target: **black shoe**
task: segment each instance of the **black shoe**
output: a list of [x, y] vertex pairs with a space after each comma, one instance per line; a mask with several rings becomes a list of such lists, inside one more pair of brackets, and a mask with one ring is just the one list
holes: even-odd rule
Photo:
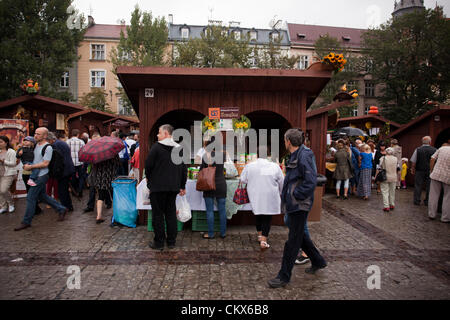
[[424, 201], [424, 205], [427, 206], [428, 206], [428, 201]]
[[348, 200], [348, 198], [349, 197], [345, 196], [344, 195], [343, 200]]
[[20, 223], [22, 224], [18, 227], [13, 230], [15, 231], [19, 231], [30, 227], [32, 226], [28, 224]]
[[320, 269], [322, 269], [326, 267], [328, 265], [324, 264], [326, 265], [319, 267], [315, 266], [311, 266], [310, 268], [305, 269], [305, 272], [309, 274], [314, 274]]
[[154, 242], [150, 242], [149, 245], [149, 247], [155, 250], [163, 251], [163, 246], [159, 246], [155, 245], [155, 243]]
[[294, 264], [299, 265], [305, 264], [311, 261], [310, 260], [308, 257], [303, 257], [305, 256], [301, 255], [297, 257]]
[[419, 206], [420, 206], [420, 202], [414, 202], [414, 205]]
[[104, 222], [106, 220], [102, 219], [96, 219], [96, 224], [99, 224]]
[[57, 221], [61, 222], [59, 221], [64, 221], [65, 216], [69, 210], [67, 209], [66, 208], [63, 212], [59, 213], [59, 216], [57, 220]]
[[167, 245], [168, 249], [175, 249], [176, 245], [174, 244], [169, 244]]
[[83, 211], [83, 213], [92, 212], [95, 210], [92, 208], [85, 208]]
[[111, 209], [112, 205], [110, 204], [108, 205], [106, 205], [107, 210], [108, 209]]
[[272, 288], [277, 288], [284, 287], [286, 286], [288, 282], [282, 281], [279, 277], [272, 279], [268, 281], [268, 285]]

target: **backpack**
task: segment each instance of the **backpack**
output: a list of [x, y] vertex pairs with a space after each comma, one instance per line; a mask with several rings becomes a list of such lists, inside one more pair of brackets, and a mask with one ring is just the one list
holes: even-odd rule
[[[49, 171], [49, 177], [58, 180], [64, 177], [64, 158], [61, 152], [56, 148], [52, 146], [53, 150], [52, 157], [48, 167]], [[52, 145], [48, 144], [46, 145], [45, 145], [41, 152], [42, 156], [44, 156], [46, 148]]]

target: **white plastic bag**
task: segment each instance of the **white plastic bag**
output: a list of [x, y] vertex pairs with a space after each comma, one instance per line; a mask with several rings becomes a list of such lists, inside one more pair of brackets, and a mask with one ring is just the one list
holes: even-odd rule
[[176, 203], [177, 215], [177, 219], [181, 222], [186, 222], [191, 219], [191, 209], [186, 196], [177, 196]]
[[136, 208], [139, 210], [148, 210], [152, 209], [150, 203], [149, 194], [150, 196], [150, 191], [147, 187], [147, 179], [143, 179], [138, 185], [137, 188], [137, 192], [136, 203], [137, 201]]
[[225, 175], [226, 178], [233, 178], [237, 176], [238, 176], [238, 172], [233, 162], [227, 153], [226, 163], [225, 161], [224, 166], [226, 172]]

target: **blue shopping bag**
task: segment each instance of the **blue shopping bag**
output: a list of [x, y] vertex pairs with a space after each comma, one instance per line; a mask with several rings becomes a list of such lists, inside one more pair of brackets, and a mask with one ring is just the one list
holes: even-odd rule
[[138, 214], [138, 211], [136, 207], [136, 195], [137, 197], [136, 187], [137, 181], [128, 177], [124, 176], [120, 176], [112, 182], [113, 194], [113, 214], [112, 223], [116, 222], [126, 226], [135, 228]]

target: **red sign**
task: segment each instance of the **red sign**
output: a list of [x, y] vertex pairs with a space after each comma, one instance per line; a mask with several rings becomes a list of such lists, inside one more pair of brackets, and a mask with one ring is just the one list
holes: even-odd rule
[[235, 119], [239, 118], [239, 107], [221, 107], [220, 110], [220, 119]]
[[220, 120], [221, 116], [221, 108], [209, 108], [208, 111], [208, 117], [210, 120], [214, 120], [215, 119]]

